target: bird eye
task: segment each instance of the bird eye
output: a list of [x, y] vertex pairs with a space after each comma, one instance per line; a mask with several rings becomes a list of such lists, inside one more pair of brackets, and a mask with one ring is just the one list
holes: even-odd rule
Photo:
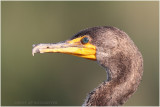
[[88, 37], [84, 37], [81, 41], [82, 44], [85, 44], [89, 42], [89, 41]]

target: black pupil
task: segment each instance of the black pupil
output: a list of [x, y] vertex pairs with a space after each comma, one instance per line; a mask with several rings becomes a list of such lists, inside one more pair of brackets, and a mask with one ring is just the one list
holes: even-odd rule
[[89, 39], [86, 37], [85, 37], [80, 41], [84, 44], [88, 43]]

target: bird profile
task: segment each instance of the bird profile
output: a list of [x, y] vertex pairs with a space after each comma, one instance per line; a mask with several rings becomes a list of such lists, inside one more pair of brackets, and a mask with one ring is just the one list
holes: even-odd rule
[[63, 53], [77, 56], [95, 61], [104, 68], [105, 68], [107, 75], [107, 79], [103, 82], [96, 88], [88, 94], [84, 103], [83, 106], [114, 106], [123, 105], [133, 94], [137, 89], [142, 78], [143, 72], [143, 60], [142, 56], [140, 52], [134, 43], [126, 33], [118, 29], [118, 28], [106, 26], [102, 26], [100, 27], [94, 27], [83, 30], [79, 32], [69, 39], [62, 42], [57, 43], [43, 44], [38, 44], [33, 46], [32, 52], [33, 56], [36, 53]]

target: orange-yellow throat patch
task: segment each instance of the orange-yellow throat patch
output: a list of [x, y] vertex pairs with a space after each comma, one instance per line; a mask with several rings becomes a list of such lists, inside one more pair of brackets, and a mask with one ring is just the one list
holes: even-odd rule
[[47, 53], [45, 52], [54, 53], [62, 53], [69, 54], [81, 57], [92, 60], [96, 60], [96, 47], [89, 42], [85, 44], [82, 44], [81, 41], [84, 37], [83, 35], [83, 37], [79, 37], [72, 40], [69, 40], [64, 43], [50, 44], [48, 44], [48, 46], [44, 44], [47, 47], [45, 49], [43, 45], [43, 44], [41, 44], [43, 47], [42, 49], [41, 46], [37, 47], [38, 48], [40, 53]]

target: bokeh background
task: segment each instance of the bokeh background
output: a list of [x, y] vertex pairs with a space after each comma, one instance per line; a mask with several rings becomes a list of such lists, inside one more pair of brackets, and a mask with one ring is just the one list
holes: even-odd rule
[[158, 48], [159, 33], [158, 10], [159, 8], [158, 1], [152, 2], [114, 2], [108, 1], [96, 2], [62, 2], [50, 1], [46, 2], [42, 1], [36, 2], [20, 2], [2, 1], [1, 5], [2, 7], [2, 21], [2, 56], [1, 89], [2, 105], [8, 106], [15, 105], [13, 106], [32, 105], [62, 105], [60, 106], [69, 105], [82, 105], [87, 94], [96, 87], [103, 81], [106, 79], [106, 73], [103, 68], [99, 66], [96, 62], [73, 56], [64, 54], [51, 54], [47, 53], [43, 54], [36, 54], [33, 58], [32, 53], [32, 45], [40, 43], [53, 43], [65, 40], [69, 38], [79, 31], [86, 28], [96, 26], [114, 26], [119, 28], [126, 32], [133, 40], [143, 55], [144, 61], [144, 72], [143, 79], [137, 91], [128, 101], [125, 105], [140, 106], [154, 106], [158, 105], [159, 97], [159, 69], [158, 55], [159, 46]]

